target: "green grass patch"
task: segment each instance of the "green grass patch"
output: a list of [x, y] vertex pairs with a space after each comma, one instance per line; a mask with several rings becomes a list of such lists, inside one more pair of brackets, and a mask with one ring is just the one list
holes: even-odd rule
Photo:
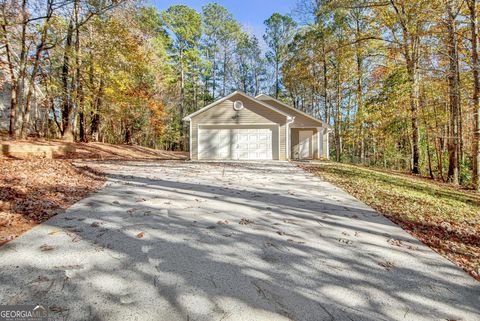
[[301, 167], [342, 188], [404, 228], [406, 230], [438, 252], [452, 260], [480, 281], [480, 195], [474, 191], [464, 190], [448, 184], [440, 183], [430, 179], [396, 172], [391, 172], [352, 165], [326, 162], [317, 164], [305, 164]]

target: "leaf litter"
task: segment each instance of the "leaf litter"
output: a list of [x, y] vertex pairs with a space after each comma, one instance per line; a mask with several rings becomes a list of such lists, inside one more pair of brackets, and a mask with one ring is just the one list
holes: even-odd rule
[[70, 206], [103, 186], [105, 179], [100, 173], [90, 168], [76, 166], [71, 160], [38, 158], [32, 159], [14, 159], [0, 158], [0, 245], [4, 244], [22, 234], [36, 225], [41, 223], [55, 215], [64, 211]]

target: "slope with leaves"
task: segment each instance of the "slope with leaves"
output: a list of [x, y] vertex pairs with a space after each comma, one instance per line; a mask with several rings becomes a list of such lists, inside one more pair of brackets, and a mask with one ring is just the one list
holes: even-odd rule
[[300, 165], [305, 169], [342, 188], [384, 215], [439, 253], [454, 262], [480, 281], [480, 195], [445, 184], [415, 176], [366, 168], [357, 166], [333, 163], [322, 163], [313, 165]]
[[105, 180], [100, 174], [89, 169], [76, 166], [69, 161], [63, 160], [41, 159], [20, 160], [12, 159], [0, 159], [0, 245], [20, 235], [34, 226], [45, 221], [101, 187]]

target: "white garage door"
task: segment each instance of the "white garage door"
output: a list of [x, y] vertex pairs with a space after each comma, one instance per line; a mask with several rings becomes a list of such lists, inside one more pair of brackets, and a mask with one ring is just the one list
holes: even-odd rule
[[215, 129], [199, 128], [199, 159], [223, 159], [246, 160], [272, 160], [272, 129], [266, 128], [247, 128]]

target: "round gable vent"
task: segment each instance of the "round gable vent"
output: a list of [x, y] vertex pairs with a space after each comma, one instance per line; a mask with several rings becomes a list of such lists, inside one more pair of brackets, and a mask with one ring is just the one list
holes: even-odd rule
[[242, 109], [243, 109], [244, 106], [242, 101], [238, 100], [234, 102], [233, 106], [234, 110], [238, 111]]

